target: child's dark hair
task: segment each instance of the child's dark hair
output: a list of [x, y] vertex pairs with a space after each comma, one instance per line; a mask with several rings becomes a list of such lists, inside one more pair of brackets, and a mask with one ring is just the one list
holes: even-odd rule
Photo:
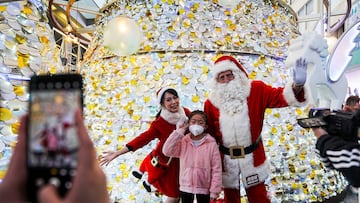
[[204, 120], [206, 125], [207, 125], [208, 121], [208, 120], [207, 116], [205, 112], [200, 110], [195, 110], [193, 111], [192, 111], [188, 117], [189, 121], [194, 115], [200, 115], [202, 116]]

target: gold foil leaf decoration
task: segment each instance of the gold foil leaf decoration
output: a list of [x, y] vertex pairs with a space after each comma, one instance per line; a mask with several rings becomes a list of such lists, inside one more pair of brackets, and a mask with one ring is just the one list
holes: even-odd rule
[[149, 45], [145, 45], [144, 48], [145, 51], [150, 51], [151, 50], [151, 46]]
[[11, 119], [12, 115], [12, 113], [9, 109], [5, 108], [0, 108], [0, 120], [2, 121], [6, 121]]
[[277, 177], [273, 177], [271, 180], [271, 182], [273, 185], [277, 185], [278, 183], [277, 179], [275, 178]]
[[192, 102], [196, 103], [200, 101], [200, 97], [197, 95], [193, 95], [192, 98]]
[[293, 125], [289, 124], [286, 125], [288, 131], [292, 131], [293, 129]]
[[154, 74], [153, 78], [155, 81], [159, 81], [161, 77], [160, 75], [156, 73], [157, 74]]
[[182, 65], [178, 64], [176, 64], [175, 63], [174, 68], [180, 70], [182, 69]]
[[136, 200], [136, 196], [134, 194], [130, 194], [129, 199], [132, 200]]
[[127, 127], [123, 127], [121, 130], [122, 133], [127, 133], [128, 132], [128, 128]]
[[[194, 19], [194, 17], [195, 17], [193, 13], [189, 13], [188, 16], [189, 19]], [[190, 25], [189, 23], [188, 25]], [[189, 20], [189, 22], [190, 22], [190, 21]]]
[[51, 67], [50, 65], [49, 72], [52, 74], [56, 74], [57, 70], [57, 66], [52, 65]]
[[271, 130], [271, 134], [274, 134], [272, 135], [277, 134], [278, 131], [276, 127], [272, 127]]
[[26, 38], [25, 37], [18, 34], [16, 34], [15, 40], [20, 44], [22, 44], [26, 42]]
[[267, 108], [265, 112], [265, 114], [269, 115], [270, 114], [272, 113], [272, 109], [271, 108]]
[[21, 68], [25, 67], [29, 65], [29, 58], [30, 60], [29, 54], [23, 54], [19, 52], [17, 52], [18, 62], [18, 67]]
[[113, 187], [113, 184], [107, 184], [107, 189], [108, 191], [112, 191]]
[[187, 77], [183, 76], [182, 79], [182, 83], [185, 85], [189, 84], [189, 79]]
[[13, 134], [18, 134], [18, 131], [20, 126], [20, 122], [15, 122], [11, 124], [11, 130]]
[[23, 96], [25, 93], [25, 88], [22, 86], [14, 86], [14, 91], [17, 96]]
[[125, 139], [125, 135], [119, 135], [117, 138], [117, 139], [119, 142], [123, 142]]
[[146, 96], [143, 98], [145, 103], [146, 103], [150, 102], [151, 98], [150, 96]]
[[257, 72], [255, 71], [253, 71], [248, 75], [250, 80], [251, 78], [252, 80], [256, 78], [257, 74]]
[[207, 74], [209, 71], [209, 67], [207, 66], [201, 66], [202, 70], [203, 75], [204, 74]]
[[132, 117], [134, 121], [139, 121], [141, 118], [141, 116], [137, 114], [136, 115], [132, 115], [134, 116]]
[[136, 79], [132, 79], [130, 82], [130, 83], [132, 86], [136, 86], [137, 84], [137, 80]]
[[48, 37], [44, 36], [39, 36], [39, 38], [40, 42], [44, 44], [48, 44], [49, 42], [49, 41]]
[[31, 15], [33, 12], [31, 8], [26, 5], [25, 5], [22, 12], [27, 15]]

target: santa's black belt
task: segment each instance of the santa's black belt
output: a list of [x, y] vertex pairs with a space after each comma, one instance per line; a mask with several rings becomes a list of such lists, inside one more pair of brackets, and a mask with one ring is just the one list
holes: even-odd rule
[[230, 155], [230, 158], [233, 159], [244, 158], [246, 154], [252, 153], [258, 147], [261, 140], [261, 137], [259, 137], [254, 143], [249, 146], [245, 147], [243, 146], [232, 146], [228, 148], [222, 145], [219, 146], [219, 151], [227, 155]]

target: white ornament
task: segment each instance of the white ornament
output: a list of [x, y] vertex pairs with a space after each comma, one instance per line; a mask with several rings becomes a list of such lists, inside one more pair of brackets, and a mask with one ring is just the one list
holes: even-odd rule
[[142, 37], [142, 34], [139, 27], [136, 22], [132, 19], [126, 16], [118, 16], [111, 20], [107, 25], [104, 30], [104, 40], [103, 45], [116, 55], [123, 56], [131, 55], [137, 51], [140, 45]]

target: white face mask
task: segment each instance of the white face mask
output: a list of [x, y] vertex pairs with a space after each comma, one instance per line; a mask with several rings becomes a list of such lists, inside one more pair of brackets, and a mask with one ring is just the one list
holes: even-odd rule
[[203, 133], [204, 132], [204, 128], [202, 126], [195, 124], [194, 125], [190, 125], [189, 127], [189, 131], [195, 136], [197, 136]]

